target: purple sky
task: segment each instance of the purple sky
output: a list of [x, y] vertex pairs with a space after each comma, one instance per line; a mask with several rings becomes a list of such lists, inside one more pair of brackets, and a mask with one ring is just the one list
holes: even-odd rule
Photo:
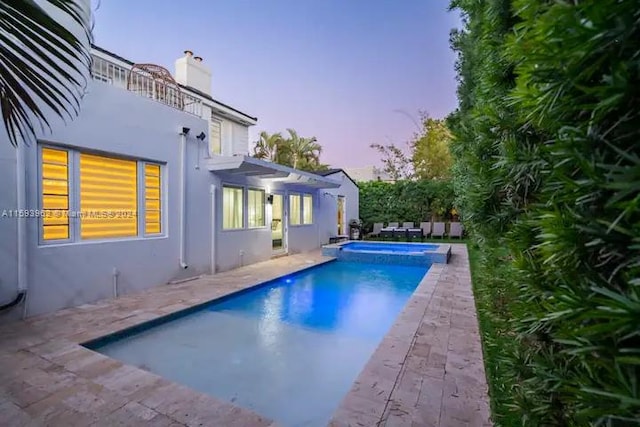
[[213, 97], [259, 118], [258, 125], [250, 129], [250, 139], [254, 140], [260, 131], [277, 132], [292, 127], [302, 136], [316, 136], [324, 149], [322, 161], [336, 167], [356, 167], [379, 163], [379, 155], [368, 146], [372, 143], [405, 143], [417, 129], [409, 115], [417, 119], [419, 110], [425, 110], [433, 117], [443, 117], [456, 107], [454, 57], [448, 42], [450, 29], [460, 25], [458, 14], [447, 12], [448, 0], [199, 0], [101, 0], [95, 15], [95, 43], [135, 62], [157, 63], [174, 72], [173, 62], [187, 48], [203, 58], [213, 71]]

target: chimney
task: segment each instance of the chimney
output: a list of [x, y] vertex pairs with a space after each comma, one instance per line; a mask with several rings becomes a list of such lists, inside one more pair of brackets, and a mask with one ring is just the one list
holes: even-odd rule
[[211, 71], [202, 61], [202, 57], [198, 56], [193, 56], [193, 52], [185, 49], [183, 57], [179, 58], [175, 61], [175, 79], [178, 83], [189, 86], [206, 94], [211, 96]]

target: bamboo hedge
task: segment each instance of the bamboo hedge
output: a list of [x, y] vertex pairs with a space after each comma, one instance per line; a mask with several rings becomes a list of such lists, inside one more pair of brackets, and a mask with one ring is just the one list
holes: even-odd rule
[[[463, 11], [464, 29], [451, 35], [454, 49], [458, 52], [459, 108], [448, 120], [456, 139], [453, 144], [456, 203], [479, 248], [481, 275], [497, 278], [494, 282], [484, 281], [476, 291], [488, 295], [507, 295], [507, 299], [485, 298], [486, 304], [480, 308], [488, 325], [502, 325], [502, 334], [513, 334], [514, 345], [495, 349], [500, 340], [483, 326], [483, 337], [496, 425], [555, 426], [640, 425], [640, 3], [636, 0], [545, 1], [539, 0], [454, 0], [451, 6]], [[499, 255], [501, 268], [495, 267]]]
[[429, 221], [433, 219], [450, 219], [452, 214], [454, 199], [453, 187], [450, 181], [428, 180], [402, 180], [394, 183], [379, 181], [359, 182], [359, 206], [360, 216], [365, 230], [371, 231], [374, 223], [402, 222], [409, 221], [418, 224], [423, 221]]

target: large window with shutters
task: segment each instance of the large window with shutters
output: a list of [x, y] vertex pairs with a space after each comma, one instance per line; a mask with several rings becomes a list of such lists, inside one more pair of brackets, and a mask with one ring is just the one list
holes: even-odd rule
[[145, 163], [145, 234], [158, 234], [162, 232], [162, 221], [161, 176], [161, 169], [159, 164]]
[[41, 198], [42, 220], [42, 235], [44, 240], [66, 240], [70, 239], [69, 212], [69, 152], [66, 150], [55, 149], [46, 147], [41, 150]]
[[136, 236], [138, 234], [137, 215], [138, 200], [137, 161], [114, 158], [99, 155], [79, 153], [79, 161], [80, 233], [81, 239], [99, 239]]
[[43, 146], [40, 151], [41, 232], [41, 243], [53, 243], [61, 241], [75, 241], [128, 238], [158, 235], [163, 232], [162, 165], [155, 163], [57, 147]]

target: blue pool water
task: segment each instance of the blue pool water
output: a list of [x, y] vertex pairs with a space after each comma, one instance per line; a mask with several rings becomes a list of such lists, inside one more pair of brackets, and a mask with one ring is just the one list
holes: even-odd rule
[[368, 264], [335, 261], [269, 283], [253, 290], [207, 306], [196, 312], [132, 335], [117, 339], [94, 349], [129, 364], [135, 365], [197, 390], [251, 409], [288, 427], [307, 427], [326, 426], [338, 405], [428, 269], [424, 267]]
[[405, 244], [399, 243], [394, 243], [388, 244], [378, 242], [374, 243], [358, 242], [353, 242], [342, 245], [342, 250], [359, 251], [390, 252], [399, 253], [411, 253], [427, 251], [433, 251], [437, 249], [439, 245], [427, 244], [409, 243]]

